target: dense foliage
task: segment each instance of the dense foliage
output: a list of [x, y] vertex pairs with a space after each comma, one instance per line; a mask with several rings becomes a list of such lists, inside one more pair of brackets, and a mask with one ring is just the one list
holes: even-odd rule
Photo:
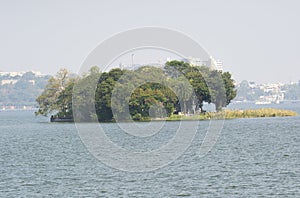
[[56, 76], [50, 78], [44, 90], [39, 97], [35, 98], [39, 106], [38, 112], [37, 110], [36, 115], [47, 115], [47, 114], [55, 111], [56, 112], [58, 117], [72, 117], [72, 113], [71, 109], [72, 103], [72, 88], [76, 79], [71, 77], [70, 76], [69, 72], [65, 69], [61, 69], [56, 75]]
[[164, 68], [159, 68], [148, 66], [137, 69], [138, 70], [113, 69], [108, 72], [100, 72], [97, 67], [92, 67], [87, 75], [80, 78], [69, 78], [66, 70], [60, 71], [56, 77], [52, 77], [49, 82], [44, 91], [37, 99], [40, 108], [36, 114], [47, 115], [54, 112], [59, 117], [72, 117], [72, 106], [77, 108], [76, 117], [81, 121], [97, 120], [102, 121], [127, 120], [131, 117], [135, 120], [147, 120], [153, 117], [168, 117], [179, 112], [183, 114], [193, 114], [203, 112], [203, 102], [214, 103], [217, 111], [228, 105], [236, 95], [234, 84], [230, 73], [212, 70], [207, 67], [192, 66], [187, 63], [179, 61], [171, 61], [166, 63]]

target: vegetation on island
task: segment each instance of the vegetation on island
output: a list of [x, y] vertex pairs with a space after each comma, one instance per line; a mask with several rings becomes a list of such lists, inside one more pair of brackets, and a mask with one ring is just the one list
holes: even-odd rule
[[237, 110], [233, 110], [227, 109], [221, 112], [208, 112], [204, 114], [200, 114], [187, 116], [179, 115], [174, 115], [170, 116], [167, 120], [169, 121], [186, 120], [208, 120], [212, 118], [214, 118], [218, 116], [218, 114], [222, 114], [221, 117], [225, 119], [246, 118], [250, 118], [271, 117], [279, 117], [296, 116], [297, 114], [296, 112], [289, 110], [278, 109], [270, 108], [260, 108], [262, 109], [257, 109]]
[[[68, 71], [63, 69], [58, 72], [56, 76], [50, 78], [43, 93], [35, 100], [39, 103], [39, 108], [35, 115], [42, 115], [55, 114], [56, 117], [65, 118], [72, 118], [73, 114], [72, 105], [81, 110], [77, 112], [76, 116], [79, 121], [88, 121], [92, 120], [105, 121], [128, 120], [131, 116], [133, 120], [148, 120], [154, 117], [169, 117], [180, 112], [184, 115], [204, 113], [203, 102], [215, 104], [217, 112], [222, 110], [222, 108], [227, 106], [236, 95], [234, 83], [230, 73], [213, 70], [204, 66], [192, 66], [188, 63], [180, 61], [171, 61], [166, 63], [163, 68], [159, 68], [148, 66], [141, 67], [135, 70], [129, 70], [116, 68], [106, 72], [102, 72], [96, 67], [92, 67], [87, 75], [79, 77], [69, 76]], [[94, 107], [95, 111], [91, 111]]]
[[[119, 121], [125, 121], [131, 118], [137, 121], [158, 120], [165, 119], [170, 121], [175, 120], [195, 120], [208, 119], [220, 117], [225, 119], [240, 118], [273, 117], [280, 116], [294, 116], [298, 114], [292, 111], [268, 108], [262, 109], [236, 110], [230, 110], [226, 109], [222, 111], [222, 108], [227, 106], [236, 95], [234, 83], [230, 73], [213, 70], [207, 67], [197, 66], [192, 66], [187, 63], [179, 61], [172, 61], [166, 63], [164, 68], [158, 68], [149, 66], [141, 67], [135, 70], [129, 70], [116, 68], [106, 72], [101, 72], [98, 67], [92, 67], [88, 73], [80, 77], [70, 74], [67, 70], [62, 69], [54, 76], [50, 78], [43, 92], [36, 100], [39, 104], [39, 108], [35, 115], [46, 115], [51, 114], [58, 118], [64, 118], [73, 119], [73, 113], [76, 114], [77, 121], [93, 121], [97, 120], [102, 122]], [[215, 104], [216, 112], [206, 112], [203, 108], [203, 102]], [[73, 112], [74, 105], [78, 111]]]
[[267, 108], [262, 108], [260, 109], [255, 109], [237, 110], [225, 110], [225, 117], [226, 119], [239, 118], [248, 118], [267, 117], [278, 117], [295, 116], [298, 114], [294, 111], [281, 109]]
[[37, 115], [42, 115], [46, 116], [50, 113], [55, 112], [55, 117], [71, 118], [73, 117], [72, 112], [72, 91], [74, 84], [78, 79], [75, 75], [70, 74], [69, 70], [61, 69], [56, 75], [49, 78], [48, 82], [43, 92], [36, 98], [36, 102], [38, 103], [39, 107], [38, 111], [34, 113]]

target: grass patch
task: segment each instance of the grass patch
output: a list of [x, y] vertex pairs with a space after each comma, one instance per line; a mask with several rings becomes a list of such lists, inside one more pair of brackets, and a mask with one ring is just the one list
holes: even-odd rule
[[224, 119], [245, 118], [249, 118], [270, 117], [282, 117], [291, 116], [295, 116], [299, 115], [296, 112], [288, 110], [277, 109], [271, 108], [264, 108], [260, 109], [256, 109], [238, 110], [226, 110], [219, 112], [206, 112], [205, 114], [185, 115], [172, 115], [165, 120], [169, 121], [188, 120], [200, 120], [219, 119]]
[[271, 108], [263, 108], [261, 109], [257, 109], [239, 110], [225, 110], [224, 113], [225, 111], [226, 118], [230, 119], [231, 118], [249, 118], [266, 117], [281, 117], [292, 116], [296, 116], [297, 114], [296, 112], [288, 110], [277, 109]]

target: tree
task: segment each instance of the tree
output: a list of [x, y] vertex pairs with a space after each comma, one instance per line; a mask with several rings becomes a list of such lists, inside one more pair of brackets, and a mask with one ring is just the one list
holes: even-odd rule
[[81, 121], [79, 122], [88, 121], [96, 121], [97, 119], [97, 114], [95, 111], [96, 103], [95, 94], [100, 76], [102, 77], [99, 68], [96, 66], [94, 66], [90, 68], [89, 73], [85, 75], [78, 79], [74, 85], [72, 98], [73, 114], [75, 114], [76, 121]]
[[[130, 114], [134, 120], [136, 120], [149, 119], [151, 115], [150, 114], [150, 108], [152, 107], [156, 107], [154, 112], [156, 115], [165, 116], [169, 116], [173, 113], [174, 109], [174, 105], [178, 100], [175, 94], [168, 88], [160, 84], [156, 83], [146, 83], [134, 90], [130, 98], [129, 105]], [[161, 111], [164, 108], [165, 112]]]
[[223, 107], [229, 105], [231, 101], [232, 100], [236, 97], [237, 93], [237, 90], [235, 89], [234, 80], [232, 78], [231, 74], [228, 72], [224, 72], [223, 74], [222, 72], [222, 77], [224, 84], [226, 92], [226, 100], [223, 105]]
[[57, 117], [62, 118], [73, 118], [72, 101], [73, 88], [75, 83], [77, 79], [72, 78], [66, 85], [66, 86], [61, 92], [58, 97], [56, 102], [61, 109], [60, 108], [58, 112], [56, 115]]
[[58, 99], [65, 93], [65, 88], [71, 85], [69, 84], [74, 82], [73, 81], [69, 76], [69, 71], [65, 69], [62, 69], [57, 72], [56, 76], [52, 77], [49, 79], [45, 89], [42, 93], [36, 100], [39, 106], [39, 108], [37, 112], [34, 113], [37, 115], [42, 115], [46, 116], [50, 113], [54, 112], [55, 111], [59, 111], [59, 112], [66, 108], [65, 105], [65, 100]]
[[[208, 67], [200, 66], [202, 67], [196, 66], [192, 66], [188, 63], [181, 61], [169, 61], [171, 62], [167, 62], [164, 68], [166, 74], [176, 81], [180, 80], [181, 81], [185, 78], [186, 78], [191, 86], [192, 86], [193, 90], [186, 90], [189, 91], [194, 91], [195, 95], [195, 97], [189, 99], [182, 103], [184, 107], [183, 111], [186, 112], [188, 108], [189, 109], [193, 111], [200, 109], [202, 113], [203, 102], [211, 102], [211, 98], [209, 90], [205, 79], [204, 78], [205, 75], [208, 76], [210, 71]], [[177, 111], [178, 111], [182, 110], [177, 107]], [[192, 107], [195, 106], [195, 108]]]
[[99, 121], [111, 121], [115, 118], [113, 118], [113, 113], [111, 107], [111, 100], [112, 92], [114, 88], [116, 83], [119, 79], [124, 73], [124, 71], [120, 69], [113, 69], [107, 73], [106, 72], [101, 75], [99, 79], [95, 95], [95, 99], [96, 103], [95, 102], [96, 109], [96, 113]]
[[195, 93], [196, 97], [193, 101], [193, 105], [194, 103], [196, 105], [196, 109], [200, 109], [202, 113], [203, 109], [203, 102], [211, 102], [211, 98], [208, 87], [202, 73], [200, 69], [202, 68], [198, 67], [193, 67], [186, 75], [186, 76], [193, 88]]
[[190, 64], [182, 61], [172, 60], [174, 61], [169, 61], [165, 63], [165, 65], [164, 69], [168, 76], [172, 77], [173, 78], [178, 78], [180, 75], [185, 74], [187, 70], [191, 67]]

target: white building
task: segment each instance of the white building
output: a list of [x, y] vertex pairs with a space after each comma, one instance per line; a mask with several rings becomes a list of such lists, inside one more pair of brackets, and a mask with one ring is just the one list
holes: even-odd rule
[[9, 76], [13, 77], [17, 76], [21, 76], [26, 72], [0, 72], [0, 76]]
[[187, 62], [191, 65], [194, 66], [206, 66], [211, 67], [217, 70], [222, 71], [223, 71], [223, 62], [219, 60], [215, 60], [211, 55], [210, 58], [207, 60], [203, 60], [199, 58], [190, 57], [183, 59], [182, 60], [182, 61]]
[[216, 69], [220, 71], [223, 71], [223, 62], [219, 60], [216, 60]]
[[[22, 76], [26, 73], [28, 73], [24, 71], [18, 72], [6, 72], [0, 71], [0, 76], [8, 76], [13, 77], [18, 76]], [[44, 76], [41, 72], [37, 71], [29, 71], [27, 72], [31, 72], [37, 76]]]
[[1, 80], [1, 85], [10, 84], [14, 84], [18, 82], [18, 80]]
[[203, 60], [199, 58], [189, 57], [181, 60], [185, 62], [186, 62], [193, 66], [210, 66], [210, 64], [209, 60]]

